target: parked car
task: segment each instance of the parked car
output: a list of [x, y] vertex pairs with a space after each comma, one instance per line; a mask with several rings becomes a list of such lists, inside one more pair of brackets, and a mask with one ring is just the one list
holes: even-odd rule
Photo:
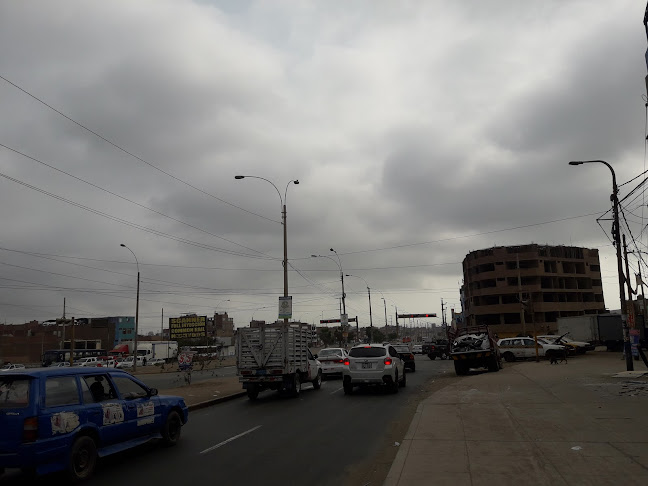
[[[124, 361], [117, 362], [115, 367], [119, 369], [125, 369], [132, 368], [134, 363], [134, 361], [133, 357], [128, 357], [123, 360]], [[145, 366], [146, 361], [143, 357], [138, 357], [137, 360], [137, 366]]]
[[62, 362], [53, 363], [51, 366], [52, 367], [70, 367], [70, 365], [69, 361], [64, 361]]
[[50, 367], [30, 370], [0, 371], [0, 452], [0, 473], [7, 468], [18, 468], [40, 474], [66, 470], [73, 481], [85, 480], [92, 476], [99, 458], [128, 449], [160, 437], [165, 445], [174, 446], [180, 438], [181, 429], [188, 419], [188, 409], [182, 397], [159, 396], [157, 389], [149, 387], [124, 371], [105, 368], [87, 368], [75, 367], [63, 368]]
[[568, 334], [561, 335], [546, 335], [538, 336], [538, 338], [541, 338], [553, 344], [563, 345], [567, 347], [571, 354], [584, 354], [587, 350], [592, 350], [596, 347], [590, 343], [582, 341], [575, 341], [568, 336]]
[[[513, 338], [503, 338], [498, 341], [498, 345], [502, 358], [508, 362], [518, 359], [532, 358], [536, 356], [535, 341], [533, 338], [525, 337], [517, 337]], [[565, 356], [566, 347], [561, 345], [551, 344], [541, 339], [538, 339], [538, 356], [542, 357], [561, 356]]]
[[423, 348], [423, 354], [426, 354], [431, 360], [435, 360], [437, 357], [441, 359], [448, 359], [450, 354], [450, 342], [447, 340], [440, 340], [440, 341], [424, 343]]
[[413, 373], [416, 369], [415, 357], [407, 344], [393, 344], [394, 349], [398, 352], [399, 356], [404, 363], [405, 369], [410, 369]]
[[0, 371], [10, 370], [19, 369], [25, 369], [25, 365], [23, 364], [15, 364], [7, 363], [0, 368]]
[[414, 344], [412, 348], [412, 353], [415, 354], [423, 354], [422, 345], [418, 344]]
[[93, 367], [97, 366], [100, 362], [100, 360], [96, 357], [85, 357], [75, 362], [75, 366], [86, 367]]
[[361, 344], [353, 347], [349, 352], [349, 357], [344, 361], [343, 380], [344, 393], [348, 395], [352, 393], [355, 386], [382, 385], [389, 387], [393, 393], [397, 393], [399, 387], [406, 387], [406, 377], [404, 364], [395, 348], [389, 344]]
[[148, 360], [146, 364], [148, 366], [161, 366], [165, 364], [166, 362], [166, 360], [162, 358], [153, 358], [149, 360]]
[[342, 375], [344, 367], [344, 361], [348, 356], [348, 352], [342, 348], [325, 348], [316, 353], [315, 357], [321, 364], [323, 377], [335, 375]]

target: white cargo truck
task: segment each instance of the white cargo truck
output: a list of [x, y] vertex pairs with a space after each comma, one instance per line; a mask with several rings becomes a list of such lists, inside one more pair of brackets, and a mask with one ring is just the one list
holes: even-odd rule
[[139, 341], [137, 344], [137, 355], [147, 361], [158, 358], [169, 362], [178, 357], [178, 345], [177, 341]]
[[599, 314], [597, 315], [589, 315], [566, 317], [560, 317], [557, 319], [558, 329], [558, 334], [562, 335], [566, 333], [569, 338], [579, 341], [588, 342], [597, 345], [604, 345], [611, 349], [622, 349], [623, 345], [623, 334], [621, 314]]
[[277, 322], [273, 324], [265, 324], [258, 327], [237, 329], [236, 354], [237, 374], [250, 399], [255, 400], [260, 392], [267, 389], [276, 390], [298, 396], [303, 382], [311, 382], [316, 390], [321, 387], [322, 377], [321, 363], [313, 355], [308, 347], [313, 337], [310, 324]]

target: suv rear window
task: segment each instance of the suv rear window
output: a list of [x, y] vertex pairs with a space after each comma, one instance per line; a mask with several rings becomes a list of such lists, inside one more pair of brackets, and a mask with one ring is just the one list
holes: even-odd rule
[[26, 408], [29, 404], [29, 397], [30, 379], [23, 377], [0, 377], [0, 409], [5, 408]]
[[359, 347], [357, 348], [352, 348], [349, 354], [352, 357], [361, 357], [365, 358], [374, 357], [381, 357], [387, 355], [385, 347]]

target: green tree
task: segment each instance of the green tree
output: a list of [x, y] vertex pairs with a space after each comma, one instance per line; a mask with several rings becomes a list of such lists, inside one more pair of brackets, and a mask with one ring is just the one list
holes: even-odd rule
[[391, 342], [395, 342], [397, 339], [397, 333], [395, 332], [391, 332], [387, 335], [387, 339]]
[[385, 336], [383, 332], [378, 329], [374, 327], [372, 333], [372, 342], [377, 343], [381, 343], [385, 341]]
[[325, 347], [326, 346], [327, 347], [335, 341], [335, 338], [332, 333], [330, 328], [324, 328], [322, 329], [321, 329], [319, 334], [322, 341]]

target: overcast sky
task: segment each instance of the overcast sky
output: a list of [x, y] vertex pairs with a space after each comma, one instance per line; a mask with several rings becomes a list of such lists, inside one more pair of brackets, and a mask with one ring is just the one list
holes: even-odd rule
[[[645, 171], [645, 3], [634, 0], [600, 1], [300, 1], [44, 0], [0, 2], [0, 322], [17, 323], [61, 317], [65, 298], [67, 317], [135, 315], [137, 271], [134, 253], [141, 273], [140, 332], [156, 331], [174, 315], [227, 311], [241, 327], [253, 318], [274, 321], [283, 290], [281, 204], [287, 187], [288, 278], [294, 318], [307, 322], [339, 317], [340, 279], [336, 249], [345, 277], [347, 313], [369, 325], [368, 284], [371, 289], [374, 326], [393, 321], [394, 312], [441, 313], [441, 302], [460, 310], [461, 262], [468, 252], [493, 246], [531, 243], [581, 246], [600, 249], [606, 307], [619, 308], [615, 253], [609, 241], [610, 221], [595, 221], [610, 208], [611, 175], [602, 164], [568, 167], [569, 160], [605, 159], [613, 165], [620, 185]], [[645, 249], [643, 194], [628, 208], [627, 219], [640, 248]], [[260, 176], [277, 185], [258, 179], [234, 180], [236, 174]], [[621, 187], [621, 198], [636, 186], [639, 179]]]

